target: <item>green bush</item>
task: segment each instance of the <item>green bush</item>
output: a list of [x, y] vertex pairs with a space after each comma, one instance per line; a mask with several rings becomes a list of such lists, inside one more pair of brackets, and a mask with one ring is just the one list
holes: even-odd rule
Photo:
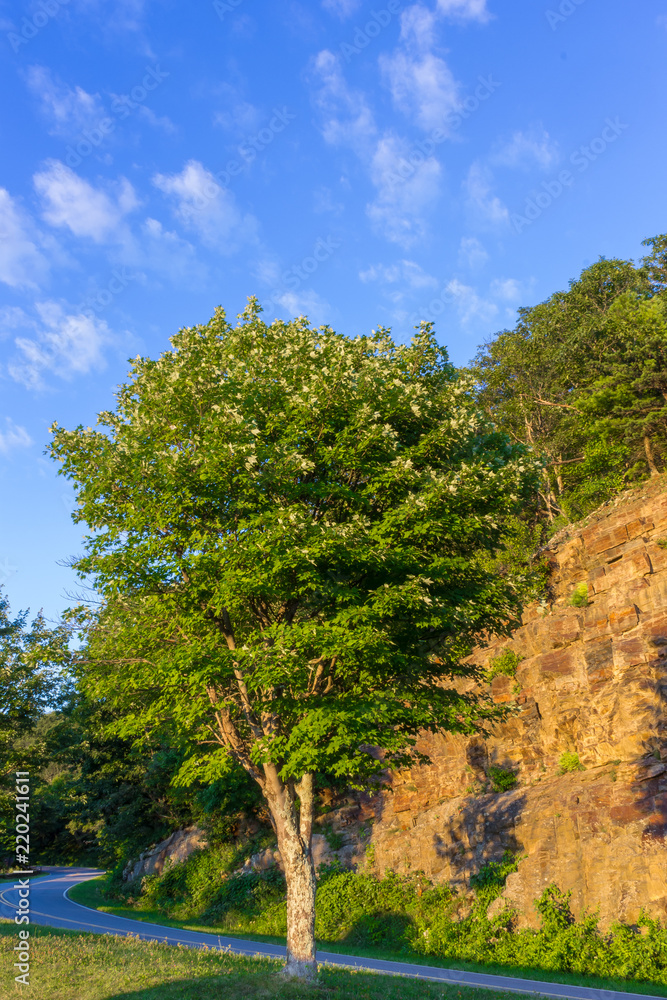
[[504, 675], [514, 677], [516, 676], [516, 672], [520, 659], [515, 652], [510, 649], [506, 649], [490, 661], [489, 667], [487, 673], [487, 681], [490, 682], [498, 675]]
[[565, 751], [561, 756], [559, 760], [559, 773], [563, 774], [571, 772], [581, 771], [585, 770], [579, 759], [578, 753], [569, 751]]
[[490, 766], [488, 770], [488, 776], [491, 782], [493, 792], [501, 793], [510, 790], [516, 786], [517, 782], [517, 776], [512, 770], [494, 766]]
[[571, 596], [570, 605], [574, 607], [584, 607], [588, 605], [588, 586], [586, 582], [582, 582], [576, 586]]

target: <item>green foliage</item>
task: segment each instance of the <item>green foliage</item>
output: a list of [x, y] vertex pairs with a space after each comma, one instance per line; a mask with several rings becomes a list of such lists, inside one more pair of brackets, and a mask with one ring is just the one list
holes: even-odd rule
[[512, 650], [508, 648], [504, 650], [490, 661], [489, 667], [487, 673], [487, 681], [491, 682], [496, 676], [503, 675], [515, 677], [517, 668], [521, 658]]
[[667, 548], [667, 538], [664, 538], [657, 540], [657, 545], [662, 548]]
[[471, 875], [470, 884], [475, 893], [478, 903], [477, 912], [481, 912], [480, 905], [484, 912], [490, 903], [502, 893], [508, 875], [518, 870], [518, 863], [523, 859], [506, 849], [501, 860], [485, 862], [480, 868], [478, 872]]
[[630, 261], [601, 259], [583, 271], [566, 291], [557, 292], [535, 307], [521, 309], [515, 329], [502, 331], [481, 348], [470, 370], [478, 381], [480, 400], [499, 427], [515, 440], [530, 443], [543, 458], [544, 472], [536, 507], [529, 509], [522, 519], [532, 525], [536, 516], [551, 529], [584, 516], [629, 485], [663, 469], [667, 455], [667, 328], [665, 270], [667, 236], [657, 236], [644, 243], [652, 249], [638, 267]]
[[494, 766], [490, 766], [488, 770], [488, 776], [491, 781], [493, 791], [499, 793], [513, 789], [517, 783], [517, 776], [512, 770]]
[[333, 851], [338, 851], [344, 846], [344, 839], [342, 834], [334, 829], [332, 824], [328, 824], [320, 828], [326, 838], [329, 848]]
[[570, 599], [570, 605], [574, 607], [584, 607], [588, 606], [588, 586], [586, 582], [580, 582], [575, 588]]
[[559, 773], [563, 774], [571, 772], [581, 771], [585, 770], [579, 759], [578, 753], [569, 751], [565, 751], [561, 756], [559, 760]]

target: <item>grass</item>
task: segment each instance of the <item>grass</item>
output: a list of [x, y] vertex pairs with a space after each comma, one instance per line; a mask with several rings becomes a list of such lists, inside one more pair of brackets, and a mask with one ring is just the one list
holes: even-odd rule
[[[501, 965], [491, 965], [448, 959], [444, 962], [431, 956], [402, 952], [392, 952], [379, 948], [359, 948], [337, 941], [326, 941], [320, 940], [316, 943], [321, 951], [384, 960], [413, 963], [421, 965], [493, 975], [514, 977], [538, 981], [580, 986], [619, 992], [630, 992], [647, 995], [667, 997], [667, 989], [662, 984], [618, 978], [606, 978], [570, 973]], [[267, 935], [231, 932], [191, 921], [180, 921], [167, 918], [158, 910], [137, 910], [131, 907], [109, 905], [101, 895], [102, 879], [98, 878], [79, 883], [69, 891], [69, 897], [80, 904], [108, 913], [144, 922], [215, 935], [274, 944], [285, 944], [285, 938]], [[470, 1000], [481, 1000], [480, 990], [470, 994]], [[410, 997], [408, 993], [396, 995]]]
[[504, 991], [464, 987], [453, 984], [437, 984], [403, 978], [325, 967], [321, 967], [318, 984], [308, 986], [282, 980], [279, 963], [268, 959], [248, 958], [214, 950], [189, 948], [141, 941], [133, 937], [125, 938], [32, 927], [30, 986], [13, 982], [13, 948], [17, 940], [15, 924], [3, 921], [0, 925], [0, 948], [4, 954], [0, 976], [0, 996], [5, 1000], [20, 996], [38, 1000], [199, 1000], [306, 1000], [475, 1000], [508, 1000], [517, 996]]

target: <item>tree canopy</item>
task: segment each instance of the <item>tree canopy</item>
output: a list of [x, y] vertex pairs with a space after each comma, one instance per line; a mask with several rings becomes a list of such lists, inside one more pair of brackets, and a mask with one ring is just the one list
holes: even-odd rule
[[556, 293], [541, 304], [519, 310], [519, 319], [514, 329], [501, 331], [480, 350], [470, 370], [478, 382], [480, 402], [497, 425], [517, 441], [529, 443], [546, 461], [541, 491], [543, 508], [550, 520], [580, 518], [631, 482], [661, 471], [667, 454], [667, 302], [665, 295], [667, 236], [658, 236], [644, 242], [652, 251], [636, 266], [630, 261], [603, 258], [583, 271], [566, 291]]

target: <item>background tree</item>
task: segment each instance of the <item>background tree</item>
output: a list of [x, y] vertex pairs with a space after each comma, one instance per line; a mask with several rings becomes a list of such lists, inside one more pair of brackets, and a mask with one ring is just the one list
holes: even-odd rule
[[479, 385], [479, 400], [493, 420], [516, 441], [529, 443], [544, 460], [545, 466], [541, 492], [541, 507], [546, 520], [556, 525], [583, 516], [633, 481], [658, 473], [663, 465], [667, 425], [665, 405], [667, 395], [664, 277], [667, 236], [644, 241], [652, 252], [636, 266], [630, 261], [601, 259], [570, 283], [568, 291], [557, 293], [535, 307], [519, 309], [519, 320], [513, 331], [502, 331], [480, 350], [470, 370]]
[[[14, 775], [16, 770], [30, 770], [34, 776], [45, 760], [45, 746], [42, 738], [31, 738], [36, 725], [46, 711], [59, 705], [64, 694], [62, 668], [69, 662], [68, 631], [64, 626], [50, 628], [40, 612], [30, 624], [27, 611], [20, 612], [16, 618], [11, 618], [8, 600], [0, 588], [0, 763], [0, 810], [7, 819], [14, 811]], [[14, 853], [13, 822], [4, 824], [0, 849], [5, 855]]]
[[55, 428], [51, 452], [74, 483], [80, 505], [76, 517], [92, 529], [77, 570], [91, 577], [104, 602], [100, 610], [72, 613], [86, 637], [81, 663], [88, 692], [122, 715], [114, 731], [137, 741], [174, 733], [194, 749], [182, 771], [184, 781], [201, 772], [213, 779], [235, 760], [254, 778], [267, 802], [287, 876], [288, 974], [310, 976], [315, 972], [314, 927], [315, 878], [311, 850], [315, 774], [334, 774], [362, 786], [389, 769], [413, 763], [419, 731], [471, 733], [504, 716], [506, 710], [464, 690], [480, 669], [460, 661], [488, 632], [508, 633], [517, 621], [520, 599], [507, 580], [488, 570], [482, 557], [500, 544], [502, 519], [525, 504], [535, 487], [536, 462], [490, 425], [426, 325], [408, 347], [394, 344], [386, 331], [354, 339], [310, 328], [305, 318], [265, 325], [253, 299], [234, 329], [219, 309], [207, 325], [182, 330], [159, 360], [136, 359], [115, 411], [99, 415], [100, 430]]

